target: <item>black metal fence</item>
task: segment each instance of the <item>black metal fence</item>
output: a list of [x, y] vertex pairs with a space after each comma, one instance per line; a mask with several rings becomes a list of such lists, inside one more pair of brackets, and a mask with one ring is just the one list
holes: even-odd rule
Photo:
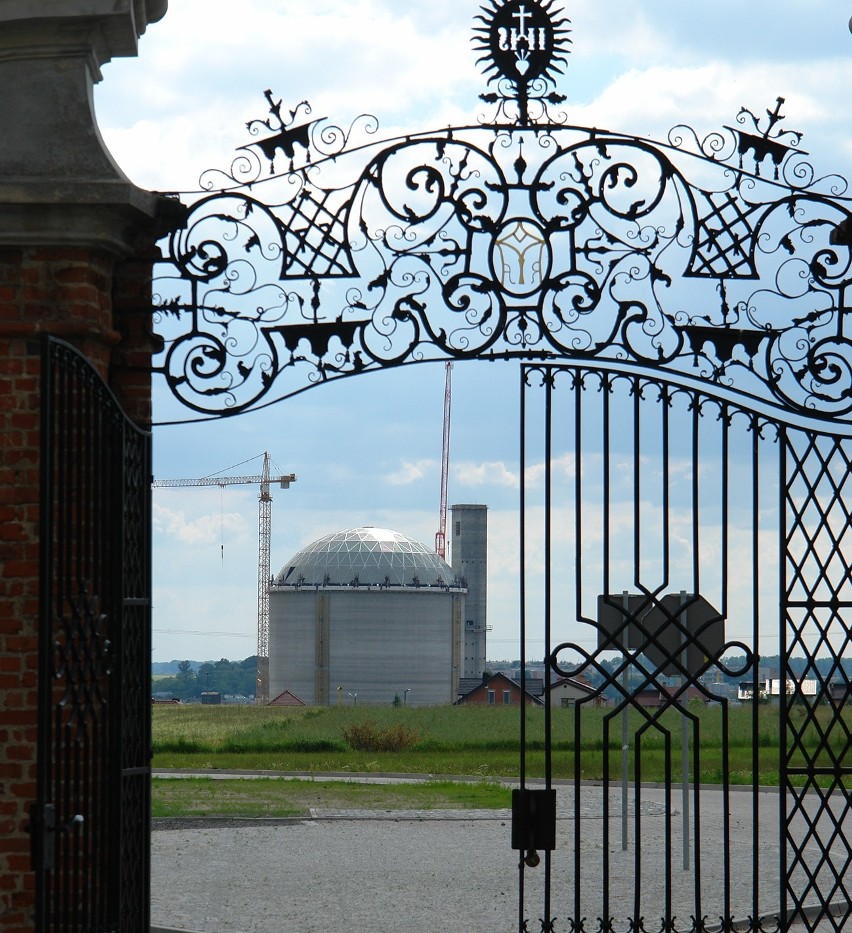
[[37, 929], [97, 933], [149, 929], [150, 720], [150, 435], [134, 427], [90, 363], [69, 345], [50, 338], [43, 347], [41, 452], [42, 458], [38, 799], [33, 815], [33, 845], [37, 882]]
[[848, 476], [852, 449], [849, 439], [785, 426], [775, 418], [705, 394], [699, 385], [675, 385], [658, 377], [586, 367], [536, 364], [523, 367], [521, 439], [524, 481], [522, 515], [523, 608], [522, 657], [534, 657], [543, 637], [545, 681], [544, 787], [528, 781], [525, 751], [514, 817], [521, 883], [518, 929], [550, 931], [778, 931], [800, 922], [805, 929], [840, 930], [849, 919], [852, 890], [850, 716], [844, 705], [852, 674], [852, 636], [845, 615], [850, 605]]

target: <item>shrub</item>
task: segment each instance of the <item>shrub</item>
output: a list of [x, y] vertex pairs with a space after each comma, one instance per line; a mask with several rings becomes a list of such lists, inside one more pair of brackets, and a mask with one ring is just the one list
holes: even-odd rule
[[358, 751], [376, 752], [383, 751], [403, 751], [416, 745], [421, 740], [418, 732], [401, 724], [395, 724], [384, 729], [369, 721], [359, 722], [344, 729], [342, 733], [344, 740], [351, 749]]

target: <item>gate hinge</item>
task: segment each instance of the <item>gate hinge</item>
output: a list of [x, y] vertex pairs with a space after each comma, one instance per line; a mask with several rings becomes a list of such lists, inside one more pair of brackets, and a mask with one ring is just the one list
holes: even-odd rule
[[556, 841], [556, 791], [552, 789], [531, 790], [527, 789], [513, 789], [512, 794], [512, 848], [526, 852], [525, 861], [532, 868], [540, 862], [536, 851], [551, 851], [555, 849]]

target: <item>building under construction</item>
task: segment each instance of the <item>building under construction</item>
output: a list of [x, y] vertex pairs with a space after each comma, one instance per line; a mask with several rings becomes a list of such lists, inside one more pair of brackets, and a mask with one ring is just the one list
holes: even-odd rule
[[[486, 535], [484, 506], [453, 506], [453, 560], [451, 566], [428, 547], [395, 530], [366, 527], [328, 534], [294, 554], [274, 579], [269, 593], [269, 695], [272, 699], [287, 690], [307, 705], [352, 704], [390, 704], [397, 698], [407, 705], [451, 704], [458, 696], [459, 678], [481, 676], [485, 655]], [[473, 615], [466, 602], [472, 594]]]

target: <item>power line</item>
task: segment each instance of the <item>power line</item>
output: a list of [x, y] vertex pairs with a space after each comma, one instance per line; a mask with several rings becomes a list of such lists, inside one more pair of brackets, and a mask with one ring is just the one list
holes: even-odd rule
[[207, 631], [195, 630], [185, 630], [163, 629], [153, 628], [152, 632], [158, 634], [183, 635], [212, 636], [220, 636], [246, 638], [254, 637], [249, 633], [242, 632], [238, 633], [206, 630]]

